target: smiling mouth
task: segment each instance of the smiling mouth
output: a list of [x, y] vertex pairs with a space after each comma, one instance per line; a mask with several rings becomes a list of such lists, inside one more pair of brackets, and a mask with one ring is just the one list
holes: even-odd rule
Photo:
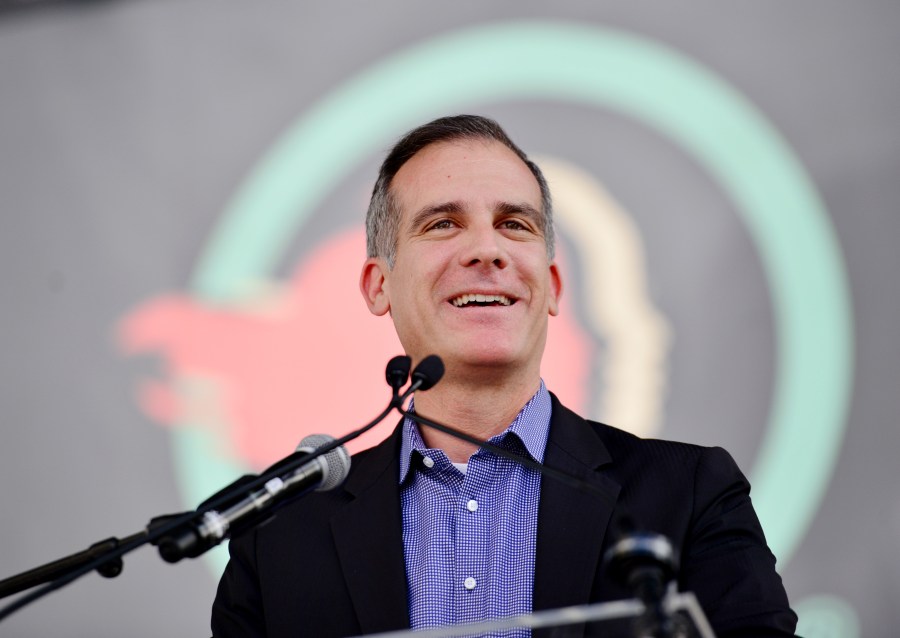
[[450, 303], [456, 307], [460, 307], [509, 306], [513, 305], [517, 301], [504, 295], [492, 294], [483, 294], [471, 293], [461, 295], [450, 300]]

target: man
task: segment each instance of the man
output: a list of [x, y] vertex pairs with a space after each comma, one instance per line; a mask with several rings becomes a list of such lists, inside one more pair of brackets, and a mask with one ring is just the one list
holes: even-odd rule
[[682, 560], [678, 588], [695, 592], [719, 636], [792, 636], [796, 622], [748, 496], [750, 486], [724, 450], [640, 439], [610, 427], [584, 420], [562, 406], [542, 385], [540, 369], [549, 315], [557, 315], [563, 280], [555, 263], [550, 195], [543, 176], [494, 121], [473, 115], [438, 119], [407, 134], [388, 155], [381, 168], [367, 216], [368, 255], [359, 283], [371, 313], [390, 316], [405, 351], [416, 363], [431, 353], [441, 355], [447, 370], [437, 387], [415, 395], [415, 411], [579, 478], [596, 489], [578, 490], [469, 444], [405, 420], [383, 444], [356, 456], [346, 484], [332, 492], [313, 495], [283, 509], [271, 523], [231, 541], [231, 559], [212, 611], [215, 636], [349, 636], [401, 628], [438, 626], [630, 596], [606, 576], [600, 558], [613, 540], [609, 527], [614, 515], [626, 514], [644, 528], [668, 535]]

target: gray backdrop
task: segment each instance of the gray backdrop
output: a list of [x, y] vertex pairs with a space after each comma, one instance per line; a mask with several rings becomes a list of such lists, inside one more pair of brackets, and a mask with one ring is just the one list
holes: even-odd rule
[[[4, 513], [0, 533], [0, 578], [87, 547], [95, 540], [137, 532], [153, 515], [190, 507], [175, 461], [173, 433], [141, 409], [133, 396], [140, 378], [164, 376], [160, 356], [128, 356], [115, 337], [123, 319], [148, 300], [168, 292], [189, 294], [198, 263], [239, 184], [297, 117], [382, 58], [464, 27], [522, 19], [572, 22], [630, 33], [678, 52], [730, 84], [768, 119], [803, 166], [821, 197], [840, 246], [852, 301], [853, 335], [852, 392], [842, 446], [823, 501], [798, 549], [781, 570], [791, 599], [809, 612], [806, 631], [812, 636], [889, 636], [900, 618], [899, 500], [895, 492], [900, 358], [898, 258], [900, 182], [900, 80], [896, 71], [900, 7], [895, 2], [812, 0], [731, 3], [495, 2], [267, 3], [137, 0], [4, 11], [0, 25], [0, 316], [0, 489]], [[455, 106], [497, 117], [527, 151], [569, 159], [600, 179], [631, 214], [645, 246], [649, 293], [672, 330], [662, 436], [729, 448], [744, 469], [752, 468], [770, 406], [778, 346], [768, 286], [755, 243], [714, 178], [674, 141], [620, 112], [567, 101], [536, 98], [480, 101]], [[0, 635], [16, 636], [206, 635], [216, 576], [205, 561], [166, 565], [148, 548], [127, 557], [124, 574], [112, 582], [92, 574], [0, 624]], [[380, 151], [349, 167], [340, 188], [329, 190], [303, 233], [291, 238], [271, 277], [286, 278], [300, 258], [332, 229], [359, 219]], [[299, 387], [297, 402], [314, 401]], [[573, 290], [584, 286], [576, 266]], [[333, 424], [337, 433], [359, 424]], [[387, 142], [404, 129], [384, 132]]]

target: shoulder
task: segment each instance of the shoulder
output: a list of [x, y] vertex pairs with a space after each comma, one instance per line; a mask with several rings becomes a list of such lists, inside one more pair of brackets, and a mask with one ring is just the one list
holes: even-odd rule
[[567, 408], [553, 396], [553, 414], [550, 440], [562, 447], [571, 450], [573, 455], [586, 455], [584, 448], [591, 449], [592, 461], [596, 469], [603, 465], [605, 470], [622, 478], [627, 478], [636, 474], [645, 475], [663, 475], [671, 478], [693, 476], [697, 473], [723, 473], [730, 476], [739, 471], [730, 454], [722, 448], [661, 439], [646, 439], [610, 425], [583, 418]]
[[646, 527], [668, 535], [679, 544], [685, 542], [699, 519], [712, 513], [749, 506], [750, 485], [729, 453], [721, 448], [657, 439], [644, 439], [612, 426], [582, 418], [555, 401], [550, 439], [553, 443], [553, 459], [572, 468], [583, 467], [599, 473], [619, 488], [619, 504]]
[[698, 516], [711, 500], [733, 498], [749, 503], [750, 485], [730, 454], [720, 447], [707, 447], [689, 443], [656, 439], [644, 439], [611, 426], [595, 422], [587, 423], [609, 450], [611, 461], [605, 469], [609, 476], [621, 484], [623, 497], [636, 497], [644, 502], [654, 502], [665, 511], [669, 504], [676, 504], [682, 514], [689, 513], [694, 517]]
[[592, 421], [585, 421], [604, 443], [609, 451], [613, 461], [612, 465], [626, 471], [630, 468], [640, 467], [643, 472], [656, 471], [670, 474], [689, 474], [701, 478], [708, 474], [713, 475], [720, 475], [724, 478], [740, 472], [731, 455], [722, 447], [708, 447], [690, 443], [651, 438], [646, 439], [606, 424]]

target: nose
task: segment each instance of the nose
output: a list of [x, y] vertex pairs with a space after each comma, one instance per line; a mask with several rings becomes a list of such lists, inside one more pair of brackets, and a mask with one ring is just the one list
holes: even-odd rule
[[491, 225], [477, 226], [466, 229], [466, 239], [465, 244], [460, 254], [460, 260], [463, 266], [493, 266], [501, 269], [506, 267], [509, 262], [507, 251], [502, 234]]

